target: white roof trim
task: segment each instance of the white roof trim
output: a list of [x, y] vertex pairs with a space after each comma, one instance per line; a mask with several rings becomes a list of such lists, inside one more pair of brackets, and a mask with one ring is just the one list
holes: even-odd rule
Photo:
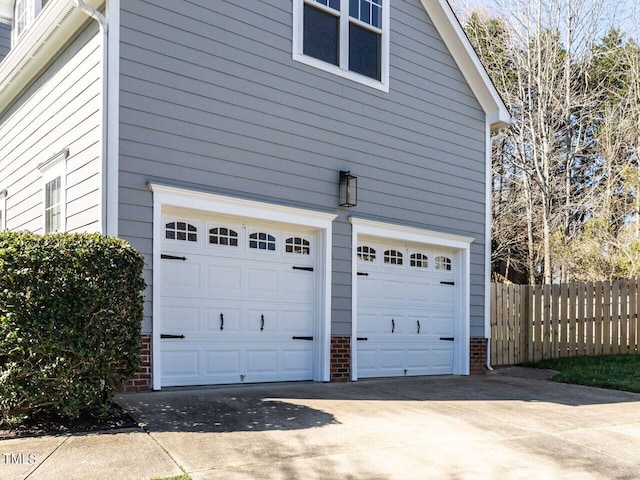
[[[50, 0], [47, 5], [44, 14], [38, 16], [17, 43], [10, 51], [0, 64], [0, 113], [4, 112], [13, 102], [32, 82], [42, 70], [48, 66], [57, 53], [61, 50], [83, 25], [91, 19], [78, 8], [74, 6], [73, 0]], [[100, 7], [106, 0], [86, 0], [87, 4], [94, 8]], [[8, 3], [12, 8], [13, 0], [0, 0], [0, 12], [3, 12]]]
[[509, 112], [483, 66], [447, 0], [420, 0], [442, 38], [483, 109], [487, 117], [487, 122], [493, 130], [501, 128], [512, 122]]

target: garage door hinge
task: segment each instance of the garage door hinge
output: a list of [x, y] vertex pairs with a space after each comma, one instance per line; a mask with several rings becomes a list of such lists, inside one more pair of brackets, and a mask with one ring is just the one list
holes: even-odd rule
[[161, 254], [161, 259], [178, 260], [186, 261], [187, 260], [186, 257], [182, 256], [183, 257], [171, 255], [165, 254]]
[[451, 281], [441, 281], [440, 284], [447, 285], [455, 285], [455, 282]]
[[357, 272], [357, 275], [360, 276], [368, 276], [369, 274], [370, 273], [362, 272]]
[[186, 337], [183, 335], [165, 334], [161, 334], [161, 339], [183, 339]]
[[440, 340], [445, 341], [454, 341], [454, 337], [440, 337]]
[[312, 267], [305, 267], [293, 266], [292, 269], [297, 270], [310, 271], [314, 271], [314, 268]]
[[313, 336], [293, 336], [292, 339], [295, 340], [313, 340]]
[[368, 339], [368, 337], [357, 337], [357, 340], [360, 341], [367, 341]]

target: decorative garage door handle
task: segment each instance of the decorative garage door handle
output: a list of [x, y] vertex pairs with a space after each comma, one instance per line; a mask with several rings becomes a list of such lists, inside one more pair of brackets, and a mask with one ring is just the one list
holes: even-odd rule
[[161, 254], [161, 259], [177, 260], [186, 261], [186, 257], [182, 256], [183, 257], [179, 256], [165, 254]]
[[420, 331], [420, 327], [421, 328], [419, 320], [417, 320], [417, 332], [419, 335]]
[[221, 313], [220, 316], [220, 330], [222, 331], [224, 327], [224, 320], [223, 313]]
[[454, 337], [440, 337], [440, 340], [445, 341], [454, 341]]
[[360, 341], [367, 341], [368, 339], [368, 337], [357, 337], [357, 340]]
[[391, 333], [394, 333], [395, 327], [395, 323], [394, 319], [391, 320], [392, 328]]
[[357, 275], [360, 276], [367, 276], [370, 274], [366, 272], [357, 272]]
[[313, 340], [313, 336], [293, 336], [292, 339], [295, 340]]
[[455, 285], [455, 282], [451, 281], [441, 281], [440, 284], [447, 285], [453, 285], [451, 286]]
[[165, 334], [161, 334], [161, 339], [183, 339], [186, 337], [183, 335]]
[[312, 267], [305, 267], [293, 266], [292, 269], [297, 270], [310, 271], [314, 271], [314, 268]]
[[264, 327], [264, 323], [265, 323], [264, 319], [264, 315], [262, 313], [261, 318], [261, 322], [260, 331], [263, 331]]

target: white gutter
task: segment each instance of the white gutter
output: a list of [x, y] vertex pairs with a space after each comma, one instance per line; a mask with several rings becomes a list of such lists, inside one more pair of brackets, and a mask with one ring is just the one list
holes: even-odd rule
[[102, 65], [103, 67], [101, 76], [102, 90], [101, 119], [102, 117], [101, 142], [102, 153], [100, 173], [101, 205], [99, 215], [99, 229], [101, 233], [107, 234], [107, 208], [108, 202], [107, 196], [108, 160], [108, 110], [108, 23], [106, 17], [97, 10], [89, 6], [82, 0], [74, 0], [74, 4], [84, 13], [97, 21], [102, 35]]
[[484, 297], [485, 337], [487, 342], [486, 351], [486, 366], [489, 371], [493, 371], [491, 364], [491, 279], [491, 258], [492, 248], [491, 244], [492, 234], [492, 167], [491, 120], [487, 119], [485, 147], [486, 166], [485, 219], [485, 293]]

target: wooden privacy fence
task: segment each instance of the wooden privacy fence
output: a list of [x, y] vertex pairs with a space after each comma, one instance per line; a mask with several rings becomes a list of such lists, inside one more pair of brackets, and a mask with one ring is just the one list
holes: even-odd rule
[[638, 353], [638, 311], [640, 307], [640, 284], [638, 279], [624, 279], [611, 281], [546, 285], [517, 285], [493, 283], [491, 287], [491, 365], [513, 365], [529, 361], [569, 356]]

